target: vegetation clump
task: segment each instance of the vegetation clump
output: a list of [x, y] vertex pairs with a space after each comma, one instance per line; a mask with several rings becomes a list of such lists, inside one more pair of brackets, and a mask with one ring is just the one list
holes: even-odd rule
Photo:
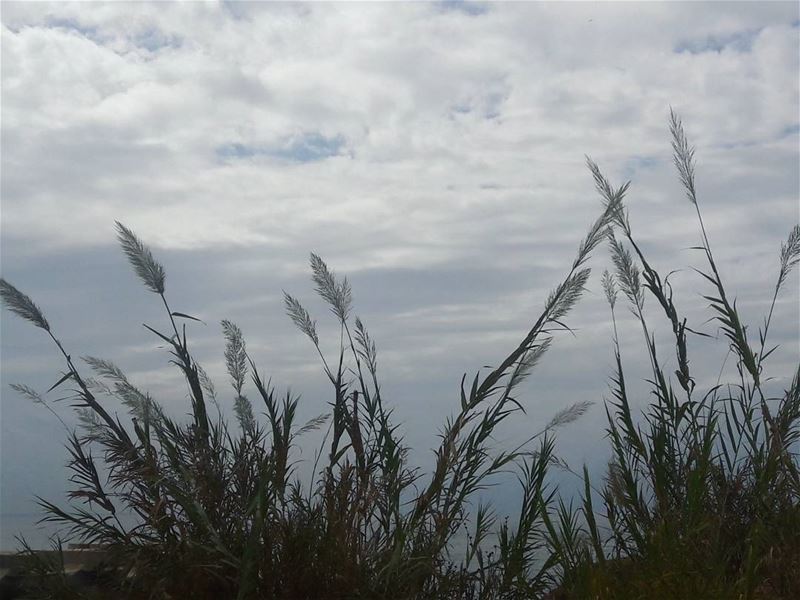
[[[79, 369], [36, 303], [3, 279], [0, 290], [7, 308], [46, 332], [65, 359], [65, 373], [54, 387], [71, 384], [80, 426], [68, 436], [71, 505], [63, 507], [39, 498], [45, 520], [60, 525], [66, 540], [104, 549], [101, 598], [111, 592], [130, 598], [454, 598], [800, 598], [800, 365], [788, 389], [779, 398], [768, 395], [765, 365], [773, 350], [767, 342], [775, 303], [800, 255], [800, 226], [795, 226], [780, 251], [778, 275], [769, 311], [755, 341], [726, 290], [711, 249], [696, 194], [694, 154], [678, 116], [670, 115], [674, 161], [690, 204], [696, 209], [706, 269], [699, 271], [712, 315], [736, 365], [737, 379], [702, 390], [690, 362], [688, 337], [705, 335], [690, 328], [675, 303], [671, 284], [652, 267], [633, 231], [624, 202], [630, 184], [614, 187], [591, 160], [587, 161], [603, 203], [602, 213], [588, 230], [564, 279], [550, 293], [538, 318], [497, 368], [462, 379], [457, 413], [445, 423], [429, 474], [413, 468], [402, 436], [380, 391], [376, 345], [361, 319], [354, 317], [351, 287], [313, 253], [310, 266], [317, 293], [329, 305], [339, 331], [338, 353], [325, 356], [315, 322], [298, 298], [285, 293], [285, 311], [314, 347], [331, 387], [330, 411], [302, 424], [296, 421], [298, 397], [278, 393], [257, 367], [238, 326], [224, 319], [225, 360], [234, 396], [235, 426], [208, 408], [217, 401], [214, 387], [192, 355], [185, 322], [194, 318], [169, 307], [164, 267], [132, 231], [117, 222], [118, 239], [136, 274], [164, 306], [166, 330], [146, 326], [167, 348], [190, 389], [191, 418], [187, 424], [170, 419], [156, 399], [134, 385], [114, 363], [87, 356]], [[553, 431], [583, 415], [589, 404], [580, 402], [559, 412], [521, 447], [496, 451], [491, 446], [495, 430], [522, 407], [516, 392], [554, 340], [589, 279], [588, 257], [602, 242], [608, 242], [615, 273], [604, 272], [602, 283], [611, 309], [615, 365], [607, 407], [610, 462], [603, 481], [595, 486], [584, 466], [582, 496], [578, 503], [564, 501], [548, 476], [552, 468], [570, 468], [555, 456]], [[617, 303], [627, 301], [642, 329], [650, 370], [646, 380], [652, 398], [641, 418], [635, 414], [616, 329]], [[520, 485], [520, 510], [514, 519], [499, 520], [491, 506], [472, 502], [498, 473], [516, 469]], [[46, 597], [89, 597], [93, 592], [78, 588], [23, 542], [31, 563], [31, 593]], [[652, 297], [674, 337], [674, 373], [665, 369], [643, 308], [646, 296]], [[309, 482], [295, 470], [299, 439], [314, 429], [325, 432]], [[117, 397], [130, 412], [125, 422], [104, 409], [102, 396]], [[14, 385], [18, 392], [45, 405], [44, 397], [28, 386]], [[455, 539], [469, 530], [463, 556], [456, 555]]]

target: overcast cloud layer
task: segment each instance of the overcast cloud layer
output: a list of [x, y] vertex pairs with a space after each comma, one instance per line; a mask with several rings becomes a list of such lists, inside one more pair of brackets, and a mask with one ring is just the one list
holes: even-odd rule
[[[794, 2], [567, 4], [399, 3], [370, 5], [221, 3], [5, 4], [2, 9], [2, 275], [38, 301], [71, 354], [109, 357], [178, 416], [189, 409], [178, 374], [165, 367], [168, 357], [140, 323], [164, 324], [157, 300], [138, 283], [115, 244], [113, 222], [118, 219], [139, 233], [166, 267], [171, 305], [208, 322], [189, 329], [197, 357], [215, 379], [223, 407], [231, 406], [222, 359], [221, 317], [240, 323], [253, 356], [275, 384], [303, 394], [303, 416], [319, 414], [329, 397], [312, 350], [282, 312], [281, 289], [297, 294], [320, 320], [321, 336], [335, 343], [336, 329], [307, 278], [307, 252], [315, 251], [353, 283], [356, 309], [377, 341], [384, 388], [420, 464], [427, 462], [439, 427], [457, 405], [460, 375], [500, 361], [524, 334], [549, 291], [568, 267], [579, 239], [602, 208], [583, 160], [590, 154], [613, 181], [633, 180], [628, 200], [633, 226], [653, 263], [665, 273], [675, 268], [676, 299], [692, 325], [714, 335], [692, 265], [699, 266], [697, 224], [671, 166], [667, 119], [670, 104], [682, 117], [697, 149], [699, 195], [714, 251], [747, 319], [757, 328], [777, 272], [777, 249], [798, 217], [799, 6]], [[42, 392], [58, 379], [61, 363], [42, 333], [2, 312], [1, 547], [9, 547], [18, 528], [31, 532], [33, 494], [59, 500], [65, 488], [63, 428], [47, 411], [16, 396], [7, 384], [24, 381]], [[529, 411], [498, 435], [498, 447], [522, 439], [571, 401], [602, 401], [611, 363], [609, 314], [596, 276], [609, 263], [603, 247], [597, 254], [588, 293], [569, 321], [577, 333], [560, 337], [521, 398]], [[776, 390], [786, 383], [800, 357], [798, 277], [794, 273], [777, 307], [773, 341], [783, 346], [772, 358]], [[581, 422], [562, 432], [558, 446], [565, 458], [602, 476], [604, 411], [597, 405]], [[691, 339], [700, 386], [711, 386], [725, 357], [724, 342], [710, 349]], [[622, 311], [623, 356], [634, 370], [644, 366], [640, 334]], [[669, 329], [652, 305], [656, 336], [668, 343]], [[55, 406], [71, 422], [68, 405]]]

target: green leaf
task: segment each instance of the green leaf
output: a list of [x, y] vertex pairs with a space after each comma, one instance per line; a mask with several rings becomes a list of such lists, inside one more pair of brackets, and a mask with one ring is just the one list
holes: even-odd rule
[[203, 323], [205, 325], [206, 323], [200, 319], [181, 312], [173, 312], [170, 314], [174, 317], [177, 317], [191, 320]]
[[73, 372], [68, 372], [62, 377], [52, 386], [47, 390], [47, 394], [48, 393], [56, 388], [67, 380], [71, 378], [74, 376]]

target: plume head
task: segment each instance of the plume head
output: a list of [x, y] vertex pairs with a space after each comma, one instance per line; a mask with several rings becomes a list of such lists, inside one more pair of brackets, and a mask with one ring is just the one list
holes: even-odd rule
[[131, 265], [139, 277], [148, 289], [157, 294], [163, 294], [165, 290], [165, 269], [156, 261], [151, 252], [135, 234], [117, 220], [116, 225], [118, 240]]
[[0, 297], [10, 311], [27, 320], [42, 329], [49, 332], [50, 328], [49, 324], [42, 312], [30, 297], [20, 291], [14, 286], [5, 280], [0, 278]]
[[312, 320], [308, 312], [296, 298], [285, 292], [284, 293], [284, 302], [287, 313], [298, 328], [309, 337], [317, 347], [319, 344], [319, 338], [316, 329], [316, 322]]
[[330, 270], [326, 264], [318, 255], [311, 253], [310, 258], [310, 263], [312, 270], [312, 278], [316, 286], [316, 291], [330, 306], [332, 311], [340, 321], [345, 322], [350, 314], [352, 302], [352, 294], [350, 284], [345, 276], [341, 282], [337, 281], [335, 274]]
[[800, 260], [800, 225], [795, 225], [791, 231], [786, 242], [781, 244], [780, 259], [780, 269], [778, 282], [777, 286], [778, 290], [782, 287], [785, 281], [792, 269]]
[[681, 118], [670, 108], [670, 131], [672, 138], [673, 160], [678, 171], [681, 182], [686, 192], [686, 196], [692, 204], [697, 205], [697, 201], [695, 185], [695, 148], [690, 145], [683, 126]]

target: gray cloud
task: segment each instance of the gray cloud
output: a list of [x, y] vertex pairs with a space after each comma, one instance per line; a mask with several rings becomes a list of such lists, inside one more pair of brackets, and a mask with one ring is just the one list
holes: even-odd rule
[[[674, 279], [679, 306], [698, 327], [709, 317], [690, 266], [700, 266], [697, 223], [672, 170], [666, 119], [670, 104], [680, 112], [697, 147], [699, 191], [714, 250], [749, 322], [757, 328], [775, 275], [779, 244], [798, 217], [798, 8], [790, 3], [491, 4], [450, 2], [359, 5], [256, 3], [188, 4], [12, 3], [2, 6], [2, 274], [37, 300], [74, 354], [96, 354], [114, 360], [179, 416], [188, 410], [178, 374], [165, 369], [166, 358], [141, 323], [163, 324], [159, 306], [137, 283], [114, 244], [113, 220], [121, 220], [142, 235], [168, 269], [168, 291], [175, 307], [207, 321], [191, 328], [195, 348], [227, 403], [218, 320], [229, 317], [241, 325], [260, 364], [282, 386], [293, 384], [309, 417], [328, 399], [314, 355], [281, 312], [281, 289], [300, 295], [324, 327], [325, 307], [315, 302], [305, 266], [309, 250], [352, 279], [358, 310], [378, 342], [385, 389], [422, 464], [440, 423], [455, 408], [460, 374], [498, 361], [518, 339], [565, 268], [586, 228], [601, 208], [583, 159], [590, 154], [613, 180], [633, 179], [629, 206], [634, 227], [659, 270], [683, 269]], [[2, 510], [4, 523], [30, 524], [30, 495], [57, 497], [64, 492], [59, 424], [9, 391], [7, 383], [22, 381], [44, 390], [57, 379], [60, 364], [44, 338], [5, 312], [2, 316]], [[498, 444], [521, 438], [572, 400], [601, 400], [611, 361], [609, 316], [596, 280], [571, 321], [577, 335], [561, 337], [526, 390], [529, 415], [511, 424]], [[787, 375], [800, 356], [796, 274], [777, 308], [775, 374]], [[559, 439], [567, 459], [602, 469], [603, 410], [596, 409]], [[716, 374], [725, 349], [692, 339], [697, 369]], [[633, 323], [622, 322], [620, 331], [628, 348], [641, 343]], [[635, 373], [641, 355], [631, 349], [626, 357]], [[602, 249], [593, 263], [597, 270], [609, 265]], [[14, 532], [4, 525], [1, 546], [9, 545]], [[668, 327], [655, 330], [666, 344]]]

